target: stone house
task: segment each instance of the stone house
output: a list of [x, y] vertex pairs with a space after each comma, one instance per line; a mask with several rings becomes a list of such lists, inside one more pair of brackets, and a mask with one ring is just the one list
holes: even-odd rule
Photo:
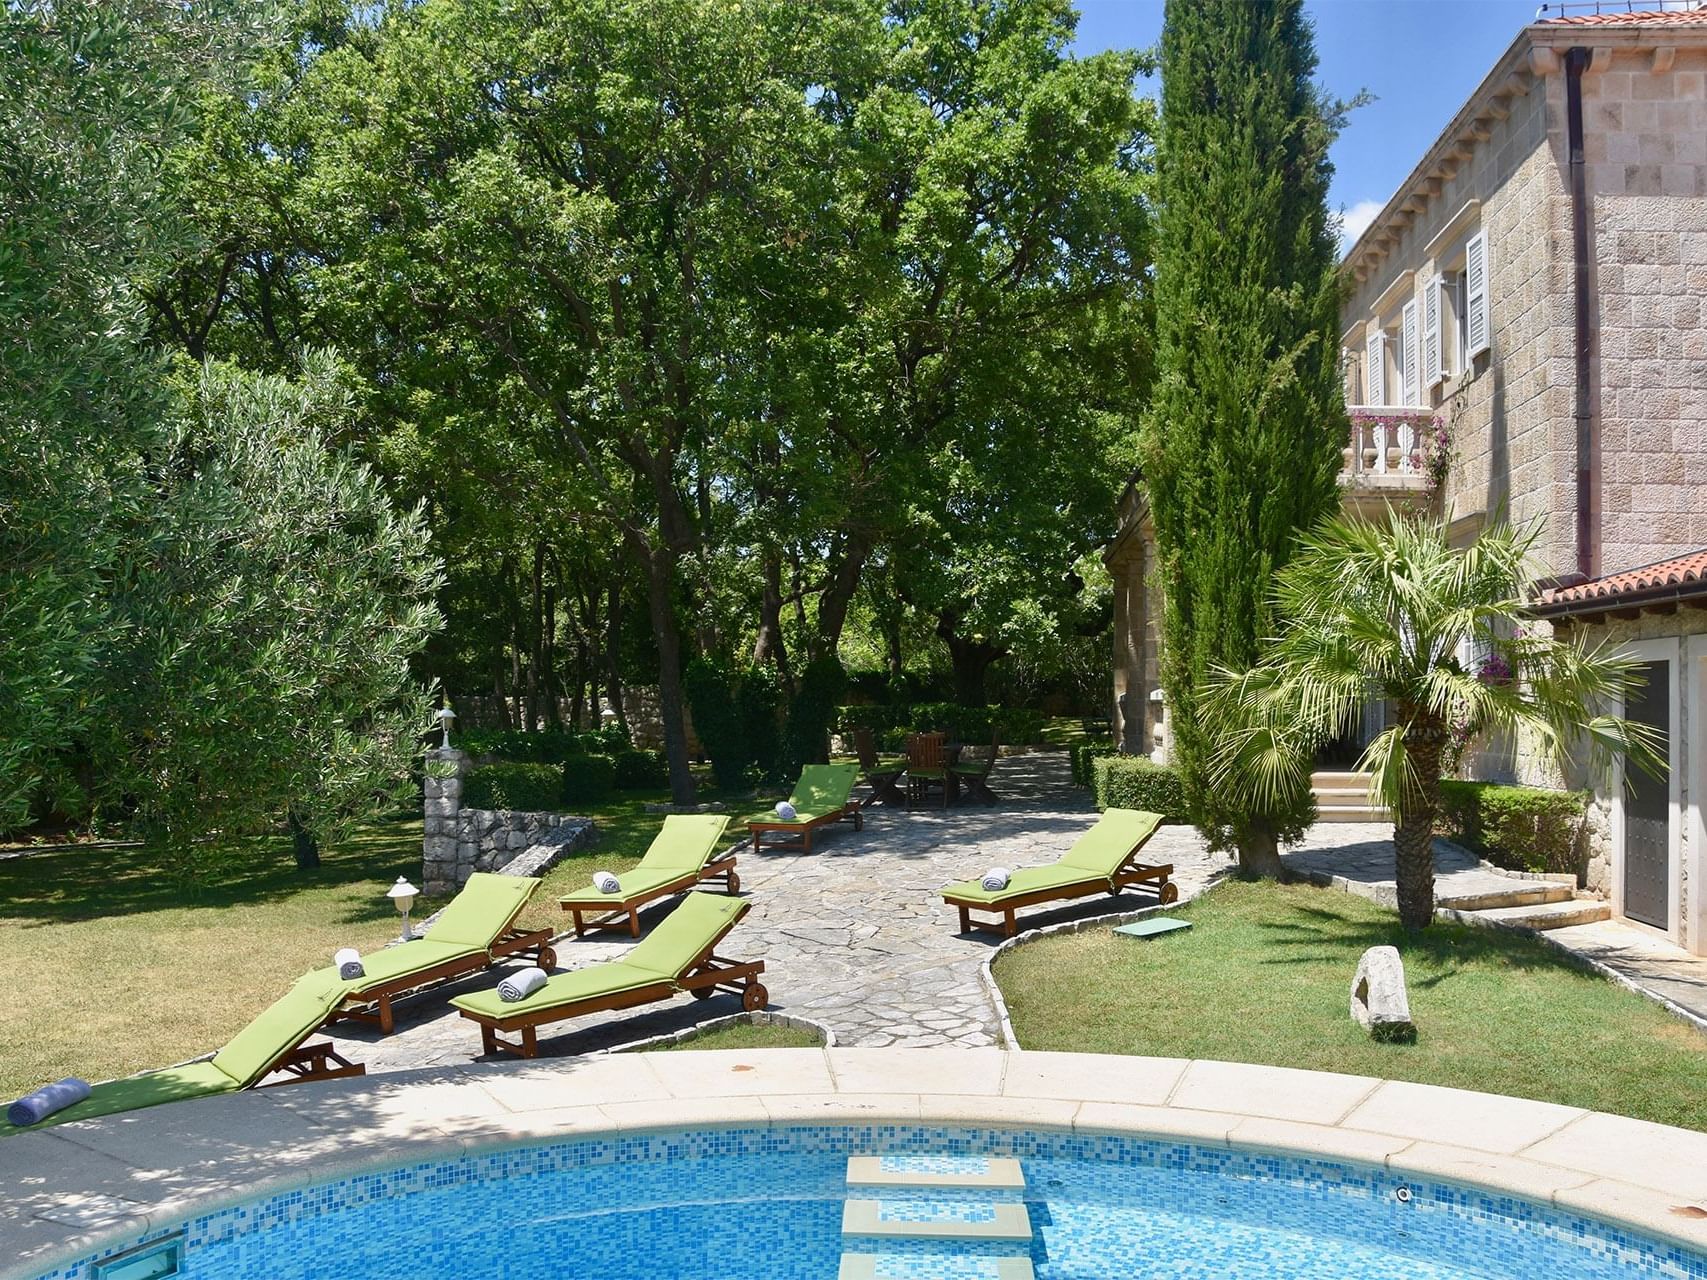
[[[1707, 8], [1659, 7], [1652, 10], [1569, 13], [1524, 27], [1345, 257], [1342, 347], [1353, 429], [1341, 482], [1349, 506], [1374, 511], [1392, 503], [1441, 511], [1463, 541], [1503, 515], [1539, 529], [1536, 607], [1546, 626], [1579, 628], [1645, 664], [1648, 689], [1625, 713], [1653, 724], [1669, 744], [1669, 777], [1600, 781], [1592, 824], [1591, 886], [1605, 893], [1615, 914], [1707, 955], [1707, 309]], [[1116, 582], [1115, 724], [1125, 750], [1166, 753], [1166, 722], [1156, 685], [1156, 598], [1141, 478], [1124, 498], [1120, 533], [1106, 554]], [[1521, 749], [1501, 745], [1470, 762], [1474, 776], [1551, 785], [1592, 781], [1543, 777]], [[1364, 736], [1380, 727], [1380, 707], [1370, 708]]]

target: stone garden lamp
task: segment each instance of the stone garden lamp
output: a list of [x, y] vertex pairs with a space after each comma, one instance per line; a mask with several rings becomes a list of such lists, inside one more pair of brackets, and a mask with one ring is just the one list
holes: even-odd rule
[[399, 941], [407, 942], [413, 939], [409, 918], [411, 907], [419, 891], [404, 877], [400, 876], [386, 895], [393, 901], [402, 918], [402, 923]]

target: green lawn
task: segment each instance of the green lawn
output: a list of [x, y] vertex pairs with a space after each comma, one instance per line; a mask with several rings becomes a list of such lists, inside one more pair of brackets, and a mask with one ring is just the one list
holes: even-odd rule
[[777, 1024], [761, 1025], [738, 1023], [716, 1029], [684, 1041], [660, 1047], [660, 1051], [691, 1050], [739, 1050], [773, 1048], [816, 1048], [822, 1046], [822, 1040], [810, 1031]]
[[[0, 971], [12, 976], [0, 989], [0, 1025], [6, 1026], [7, 1051], [0, 1055], [0, 1095], [12, 1096], [49, 1078], [72, 1074], [100, 1080], [182, 1060], [221, 1045], [306, 970], [325, 964], [341, 945], [373, 950], [397, 934], [397, 915], [384, 893], [399, 874], [419, 883], [422, 838], [419, 820], [367, 827], [346, 844], [325, 850], [319, 871], [298, 873], [286, 839], [257, 841], [252, 853], [194, 893], [182, 889], [142, 849], [65, 847], [0, 861]], [[595, 869], [625, 870], [635, 864], [663, 820], [642, 807], [664, 795], [628, 794], [592, 810], [602, 837], [549, 872], [522, 918], [536, 927], [565, 928], [569, 917], [555, 904], [557, 895], [586, 881]], [[439, 904], [418, 902], [416, 921]]]
[[[1522, 934], [1438, 923], [1419, 939], [1408, 938], [1393, 913], [1342, 891], [1231, 881], [1175, 913], [1195, 924], [1193, 930], [1145, 942], [1098, 931], [1046, 938], [1010, 951], [995, 967], [1019, 1040], [1025, 1048], [1219, 1059], [1368, 1075], [1523, 1096], [1707, 1130], [1707, 1038], [1647, 1001], [1569, 963], [1559, 952]], [[1386, 942], [1402, 952], [1419, 1041], [1413, 1045], [1374, 1044], [1348, 1018], [1349, 984], [1362, 950]]]

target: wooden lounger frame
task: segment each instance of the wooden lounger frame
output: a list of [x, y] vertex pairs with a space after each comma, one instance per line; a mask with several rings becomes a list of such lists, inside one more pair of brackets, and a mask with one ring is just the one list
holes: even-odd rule
[[[461, 1016], [480, 1024], [484, 1053], [508, 1052], [527, 1059], [538, 1056], [537, 1027], [594, 1012], [626, 1009], [667, 999], [681, 991], [703, 1001], [719, 990], [741, 995], [743, 1009], [751, 1013], [764, 1008], [768, 1002], [768, 989], [757, 979], [764, 971], [764, 961], [739, 962], [718, 956], [714, 953], [729, 930], [725, 930], [692, 964], [684, 976], [675, 980], [664, 979], [629, 990], [499, 1018], [459, 1008]], [[505, 1040], [499, 1033], [520, 1031], [520, 1040]]]
[[736, 872], [736, 856], [732, 853], [712, 860], [696, 872], [690, 872], [645, 892], [626, 899], [611, 899], [612, 910], [597, 916], [590, 914], [603, 909], [581, 901], [560, 901], [563, 909], [573, 914], [575, 935], [582, 938], [588, 930], [628, 930], [633, 937], [640, 937], [639, 908], [659, 899], [693, 888], [696, 884], [720, 877], [725, 878], [726, 892], [732, 895], [739, 891], [740, 880]]
[[753, 853], [760, 853], [766, 845], [762, 840], [764, 833], [787, 832], [793, 837], [788, 839], [772, 839], [767, 843], [770, 848], [812, 852], [813, 833], [816, 828], [843, 821], [851, 821], [856, 831], [864, 829], [860, 803], [850, 799], [842, 808], [807, 820], [790, 822], [761, 820], [749, 821], [747, 825], [752, 839]]
[[[1094, 877], [1082, 882], [1038, 890], [996, 903], [960, 897], [945, 891], [943, 900], [959, 909], [960, 932], [967, 933], [976, 929], [999, 930], [1008, 938], [1017, 933], [1015, 912], [1021, 908], [1091, 896], [1100, 891], [1114, 896], [1133, 884], [1154, 883], [1158, 903], [1164, 906], [1178, 900], [1178, 886], [1171, 881], [1173, 864], [1146, 864], [1135, 861], [1142, 847], [1142, 843], [1130, 853], [1111, 878]], [[973, 911], [1000, 918], [1000, 920], [980, 921], [973, 918]]]
[[556, 964], [556, 953], [551, 944], [554, 931], [547, 929], [524, 931], [513, 928], [514, 920], [526, 905], [524, 901], [495, 941], [487, 948], [410, 974], [402, 975], [360, 992], [350, 992], [324, 1025], [343, 1019], [359, 1020], [377, 1025], [382, 1034], [391, 1034], [394, 1029], [393, 1001], [428, 986], [476, 973], [507, 957], [534, 951], [537, 966], [549, 970]]
[[[330, 1040], [309, 1044], [300, 1044], [287, 1051], [269, 1067], [267, 1073], [251, 1087], [264, 1088], [307, 1082], [349, 1077], [366, 1076], [365, 1064], [352, 1062], [341, 1055]], [[282, 1072], [286, 1078], [270, 1081], [267, 1076]]]

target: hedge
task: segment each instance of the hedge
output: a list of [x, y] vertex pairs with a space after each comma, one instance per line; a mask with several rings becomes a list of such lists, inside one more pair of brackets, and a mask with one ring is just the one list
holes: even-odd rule
[[666, 757], [662, 751], [633, 749], [621, 752], [614, 759], [614, 786], [620, 790], [648, 790], [662, 788], [668, 786], [668, 770]]
[[608, 798], [615, 782], [616, 766], [611, 757], [602, 755], [586, 755], [570, 759], [561, 766], [560, 781], [560, 794], [565, 805], [602, 803]]
[[471, 770], [464, 780], [462, 803], [466, 808], [533, 812], [556, 812], [561, 810], [563, 772], [561, 767], [549, 764], [508, 762], [485, 765]]
[[1585, 815], [1589, 797], [1586, 792], [1554, 790], [1494, 783], [1449, 780], [1442, 782], [1441, 834], [1460, 842], [1497, 866], [1538, 873], [1569, 873], [1581, 877], [1586, 871]]
[[944, 732], [957, 741], [974, 745], [989, 744], [993, 730], [999, 730], [1001, 742], [1008, 745], [1032, 745], [1041, 741], [1046, 718], [1040, 711], [1027, 708], [970, 706], [948, 702], [921, 702], [908, 705], [856, 705], [837, 708], [836, 725], [846, 735], [858, 728], [870, 728], [886, 746], [909, 733]]
[[1112, 740], [1082, 741], [1069, 746], [1072, 786], [1089, 789], [1093, 783], [1092, 766], [1095, 759], [1116, 754], [1118, 750]]
[[1169, 767], [1156, 764], [1143, 757], [1108, 755], [1092, 759], [1092, 782], [1095, 801], [1099, 810], [1114, 807], [1144, 810], [1157, 813], [1170, 822], [1187, 822], [1183, 785], [1177, 773]]
[[608, 729], [580, 732], [558, 729], [532, 732], [520, 731], [478, 730], [453, 735], [453, 744], [474, 756], [491, 756], [503, 761], [557, 764], [572, 758], [596, 753], [609, 754], [627, 747], [628, 741], [622, 730], [614, 726]]

